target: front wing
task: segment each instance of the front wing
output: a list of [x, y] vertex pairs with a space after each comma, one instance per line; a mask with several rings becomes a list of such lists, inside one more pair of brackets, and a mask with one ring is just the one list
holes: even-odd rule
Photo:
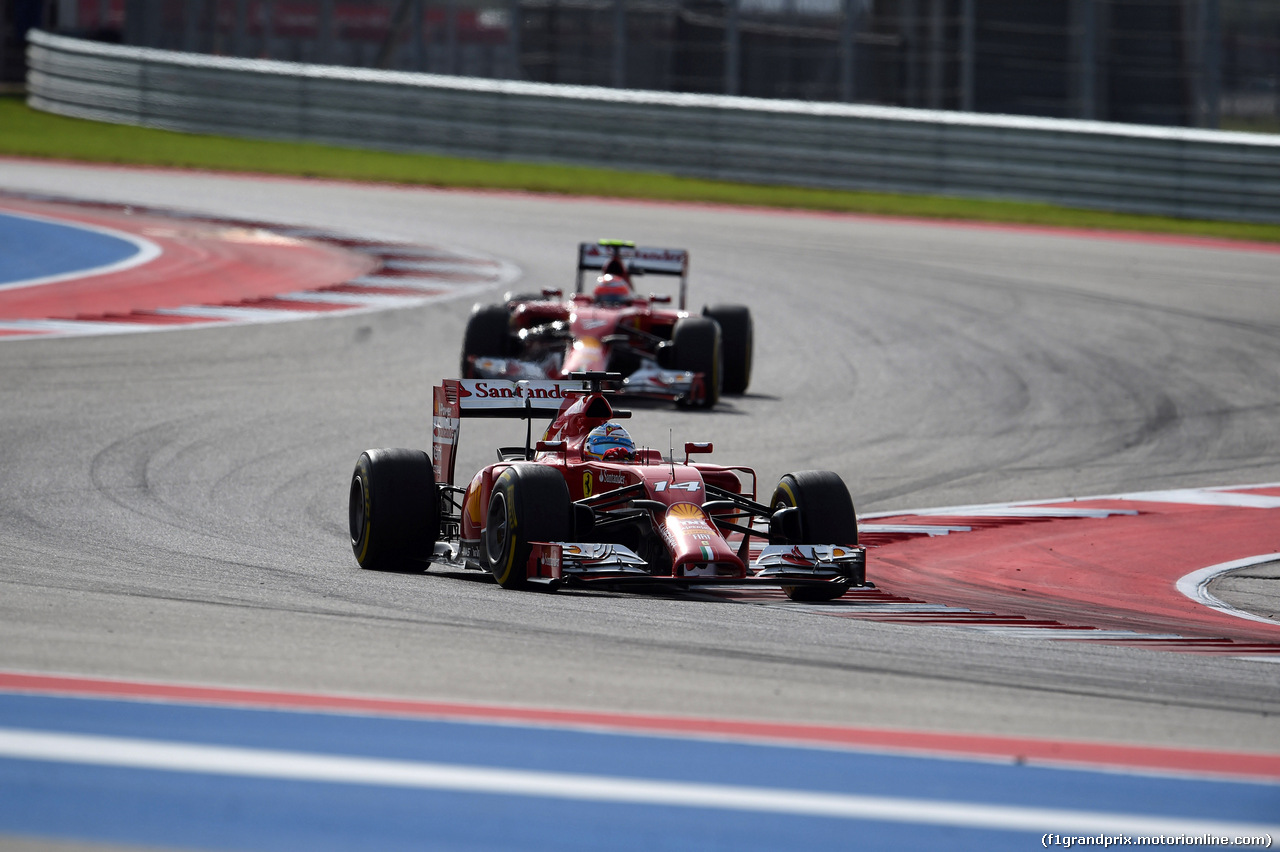
[[563, 585], [591, 586], [656, 585], [696, 586], [721, 585], [822, 586], [847, 583], [851, 586], [866, 586], [865, 571], [866, 552], [863, 546], [817, 545], [772, 545], [764, 547], [748, 565], [745, 577], [738, 565], [688, 565], [680, 575], [652, 574], [643, 559], [625, 546], [614, 544], [559, 542], [533, 543], [528, 566], [528, 581], [554, 588]]

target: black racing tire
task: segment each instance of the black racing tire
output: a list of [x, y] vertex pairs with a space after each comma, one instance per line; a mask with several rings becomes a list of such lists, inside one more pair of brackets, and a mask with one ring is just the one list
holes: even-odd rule
[[482, 305], [476, 304], [468, 321], [464, 332], [460, 364], [460, 375], [465, 378], [473, 378], [469, 357], [487, 357], [502, 358], [509, 357], [511, 351], [510, 330], [510, 315], [505, 305]]
[[368, 570], [397, 571], [423, 570], [433, 554], [440, 530], [439, 501], [431, 458], [424, 450], [396, 449], [369, 449], [360, 455], [353, 473], [349, 494], [349, 524], [353, 551], [359, 565]]
[[701, 403], [701, 407], [709, 409], [719, 401], [723, 378], [722, 371], [723, 353], [720, 327], [714, 320], [704, 317], [689, 316], [678, 319], [672, 332], [670, 364], [674, 369], [685, 370], [704, 374], [706, 396]]
[[640, 354], [628, 347], [615, 345], [609, 352], [606, 368], [607, 372], [617, 373], [625, 378], [639, 370], [642, 364], [642, 358]]
[[[774, 510], [793, 506], [799, 509], [800, 543], [856, 545], [858, 541], [856, 512], [849, 491], [839, 475], [829, 471], [807, 470], [786, 474], [780, 480], [769, 503]], [[792, 601], [816, 602], [833, 600], [843, 595], [849, 588], [849, 583], [826, 586], [784, 586], [784, 591]]]
[[703, 316], [716, 320], [721, 329], [723, 364], [723, 394], [742, 395], [749, 386], [752, 368], [753, 344], [753, 324], [749, 309], [742, 305], [718, 305], [703, 308]]
[[518, 589], [528, 587], [526, 568], [533, 541], [564, 541], [569, 539], [573, 525], [573, 505], [563, 476], [557, 469], [537, 464], [515, 464], [503, 471], [494, 483], [491, 493], [484, 534], [484, 542], [488, 569], [503, 589]]

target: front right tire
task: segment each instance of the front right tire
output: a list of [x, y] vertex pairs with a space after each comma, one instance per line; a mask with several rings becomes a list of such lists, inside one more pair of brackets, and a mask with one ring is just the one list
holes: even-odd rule
[[703, 308], [703, 315], [716, 321], [721, 328], [723, 367], [723, 393], [733, 395], [744, 394], [750, 382], [753, 353], [753, 324], [749, 309], [742, 305], [717, 305]]

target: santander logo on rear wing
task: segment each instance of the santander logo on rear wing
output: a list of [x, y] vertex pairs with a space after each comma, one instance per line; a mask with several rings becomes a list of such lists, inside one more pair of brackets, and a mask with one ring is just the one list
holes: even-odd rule
[[433, 389], [433, 417], [432, 440], [436, 482], [453, 484], [455, 455], [459, 437], [461, 417], [488, 417], [531, 418], [535, 412], [553, 415], [559, 411], [565, 400], [587, 392], [590, 386], [582, 380], [531, 380], [509, 381], [497, 379], [447, 379]]
[[624, 245], [619, 246], [584, 243], [579, 243], [579, 270], [603, 269], [616, 252], [630, 270], [651, 274], [686, 275], [688, 267], [688, 250]]
[[678, 305], [683, 310], [686, 304], [689, 257], [688, 250], [638, 246], [627, 241], [603, 240], [597, 243], [580, 243], [576, 276], [576, 293], [583, 293], [583, 272], [587, 270], [603, 270], [614, 257], [618, 258], [631, 274], [658, 274], [680, 276]]
[[586, 382], [579, 380], [524, 380], [512, 381], [488, 379], [446, 379], [442, 385], [447, 400], [454, 399], [460, 412], [477, 416], [502, 416], [521, 417], [526, 409], [557, 412], [565, 399], [587, 392], [590, 388]]

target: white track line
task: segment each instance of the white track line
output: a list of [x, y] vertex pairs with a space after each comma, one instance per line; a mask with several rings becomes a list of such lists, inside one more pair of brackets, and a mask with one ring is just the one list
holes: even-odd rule
[[1269, 562], [1280, 561], [1280, 553], [1271, 553], [1236, 560], [1208, 567], [1189, 573], [1178, 580], [1176, 585], [1179, 592], [1196, 602], [1229, 615], [1243, 619], [1272, 625], [1276, 625], [1277, 621], [1238, 609], [1218, 599], [1208, 591], [1208, 585], [1215, 578], [1230, 571], [1249, 566]]
[[674, 781], [658, 781], [594, 775], [467, 766], [58, 733], [0, 728], [0, 756], [17, 759], [310, 782], [353, 784], [582, 801], [772, 813], [1041, 833], [1045, 832], [1237, 836], [1280, 835], [1280, 825], [1273, 826], [1161, 816], [862, 795]]
[[18, 332], [29, 335], [29, 338], [18, 335], [11, 339], [35, 339], [41, 337], [89, 336], [113, 334], [128, 334], [152, 328], [152, 326], [131, 322], [116, 323], [87, 320], [83, 321], [73, 320], [32, 319], [28, 320], [0, 320], [0, 330]]
[[946, 535], [952, 532], [970, 532], [973, 527], [967, 526], [912, 524], [859, 524], [859, 531], [863, 533], [893, 533], [937, 536]]
[[1242, 493], [1215, 489], [1178, 489], [1176, 490], [1145, 492], [1127, 495], [1122, 498], [1133, 501], [1175, 503], [1179, 504], [1247, 508], [1270, 509], [1280, 508], [1280, 496]]
[[[1044, 507], [1052, 511], [1073, 511], [1059, 504], [1106, 500], [1206, 503], [1217, 498], [1201, 496], [1207, 493], [1230, 493], [1235, 497], [1256, 498], [1266, 496], [1234, 493], [1280, 488], [1280, 482], [1198, 488], [1054, 498], [1012, 502], [979, 504], [911, 510], [896, 510], [859, 514], [859, 519], [936, 516], [971, 516], [994, 517], [1010, 516], [1002, 513], [1034, 507]], [[1262, 508], [1280, 508], [1280, 497], [1267, 497], [1264, 502], [1277, 501], [1276, 505], [1267, 505]], [[1134, 510], [1110, 509], [1111, 514], [1137, 514]], [[1162, 495], [1176, 499], [1153, 500], [1154, 495]], [[1242, 505], [1238, 503], [1209, 503], [1209, 505]]]

